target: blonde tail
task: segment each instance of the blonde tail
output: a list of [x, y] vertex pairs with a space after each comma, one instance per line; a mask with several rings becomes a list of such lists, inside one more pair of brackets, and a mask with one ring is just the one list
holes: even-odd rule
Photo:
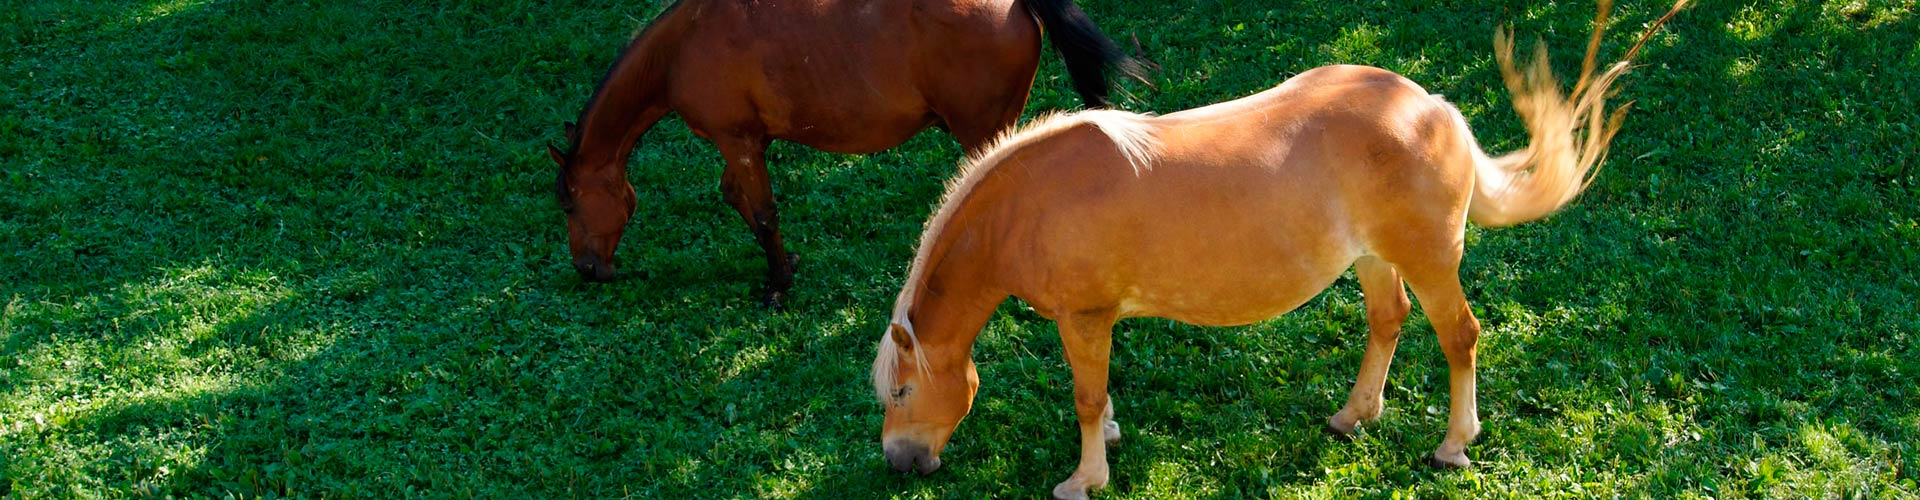
[[1526, 124], [1530, 141], [1525, 149], [1492, 158], [1475, 146], [1476, 185], [1468, 213], [1470, 221], [1485, 227], [1507, 226], [1537, 220], [1561, 209], [1588, 186], [1607, 152], [1610, 140], [1619, 129], [1628, 106], [1623, 105], [1609, 113], [1605, 108], [1605, 99], [1616, 91], [1612, 85], [1630, 69], [1629, 61], [1660, 26], [1690, 1], [1679, 0], [1667, 14], [1655, 21], [1622, 60], [1595, 74], [1594, 62], [1611, 8], [1611, 0], [1601, 0], [1580, 76], [1570, 95], [1563, 96], [1551, 69], [1544, 44], [1537, 45], [1533, 59], [1526, 70], [1516, 69], [1513, 59], [1514, 45], [1510, 32], [1504, 29], [1495, 33], [1496, 58], [1518, 114]]

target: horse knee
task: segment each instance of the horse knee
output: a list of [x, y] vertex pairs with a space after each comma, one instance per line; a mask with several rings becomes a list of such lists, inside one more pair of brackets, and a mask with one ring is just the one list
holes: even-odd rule
[[1369, 332], [1372, 337], [1380, 341], [1395, 342], [1399, 340], [1406, 317], [1406, 313], [1396, 314], [1383, 313], [1376, 316], [1369, 316]]
[[1084, 422], [1101, 422], [1111, 418], [1111, 413], [1109, 403], [1110, 399], [1105, 391], [1084, 391], [1076, 390], [1075, 395], [1076, 408], [1080, 420]]
[[756, 228], [766, 229], [770, 230], [777, 227], [778, 215], [777, 209], [770, 204], [763, 207], [756, 207], [752, 212], [751, 221]]
[[1448, 355], [1463, 354], [1469, 354], [1474, 352], [1481, 328], [1477, 320], [1469, 314], [1459, 318], [1451, 328], [1436, 328], [1442, 348]]

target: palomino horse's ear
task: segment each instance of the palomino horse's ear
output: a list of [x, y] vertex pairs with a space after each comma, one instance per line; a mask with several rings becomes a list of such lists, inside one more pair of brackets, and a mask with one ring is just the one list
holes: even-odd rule
[[565, 156], [560, 149], [551, 144], [547, 145], [547, 149], [551, 159], [558, 165], [563, 167], [566, 165]]
[[573, 122], [565, 122], [564, 125], [565, 134], [570, 143], [577, 144], [579, 140], [579, 131], [577, 125]]
[[904, 349], [911, 349], [914, 347], [911, 341], [911, 336], [903, 326], [897, 323], [891, 323], [889, 331], [894, 343]]

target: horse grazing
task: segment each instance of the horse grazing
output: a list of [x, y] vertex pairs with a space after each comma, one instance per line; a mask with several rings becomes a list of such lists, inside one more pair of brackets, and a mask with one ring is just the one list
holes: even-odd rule
[[1037, 70], [1042, 27], [1060, 52], [1086, 106], [1107, 107], [1106, 71], [1118, 68], [1138, 78], [1141, 67], [1109, 41], [1070, 0], [804, 0], [781, 2], [686, 0], [666, 10], [625, 48], [574, 124], [565, 126], [569, 149], [548, 148], [560, 168], [556, 189], [567, 218], [569, 247], [576, 270], [589, 281], [607, 281], [614, 275], [614, 252], [637, 203], [625, 174], [628, 157], [642, 135], [669, 112], [677, 112], [695, 134], [714, 143], [726, 162], [719, 186], [724, 198], [750, 226], [767, 259], [766, 301], [775, 306], [791, 285], [796, 259], [784, 249], [764, 151], [772, 139], [783, 139], [830, 152], [871, 153], [896, 146], [932, 124], [946, 128], [970, 151], [977, 151], [1020, 116]]
[[895, 470], [930, 472], [940, 467], [940, 453], [971, 406], [980, 380], [969, 353], [980, 330], [1006, 296], [1018, 296], [1041, 315], [1056, 321], [1072, 372], [1082, 454], [1077, 470], [1053, 491], [1055, 497], [1080, 498], [1108, 481], [1106, 443], [1120, 436], [1107, 387], [1112, 328], [1122, 318], [1158, 317], [1211, 326], [1248, 324], [1274, 317], [1307, 302], [1353, 265], [1365, 296], [1370, 336], [1355, 386], [1344, 408], [1328, 420], [1330, 431], [1346, 434], [1381, 415], [1381, 389], [1410, 303], [1403, 286], [1410, 286], [1434, 324], [1449, 366], [1451, 402], [1448, 430], [1432, 459], [1440, 467], [1468, 466], [1466, 447], [1479, 430], [1475, 398], [1475, 345], [1479, 330], [1458, 280], [1466, 221], [1497, 227], [1541, 219], [1571, 202], [1603, 158], [1625, 108], [1607, 115], [1604, 101], [1639, 45], [1605, 71], [1591, 71], [1610, 2], [1603, 0], [1583, 72], [1571, 94], [1563, 96], [1542, 49], [1525, 72], [1515, 68], [1509, 34], [1496, 34], [1497, 60], [1531, 138], [1526, 149], [1495, 157], [1482, 151], [1459, 110], [1401, 75], [1368, 66], [1329, 66], [1313, 69], [1251, 97], [1156, 117], [1104, 109], [1040, 119], [977, 156], [956, 177], [924, 232], [873, 366], [875, 391], [886, 409], [882, 439], [885, 458]]

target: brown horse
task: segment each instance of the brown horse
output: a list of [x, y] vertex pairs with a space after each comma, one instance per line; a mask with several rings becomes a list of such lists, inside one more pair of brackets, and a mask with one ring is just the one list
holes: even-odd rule
[[614, 275], [614, 252], [637, 202], [625, 175], [628, 157], [642, 135], [669, 112], [677, 112], [695, 134], [714, 142], [726, 163], [720, 184], [723, 197], [751, 227], [767, 258], [766, 300], [775, 306], [792, 283], [795, 260], [783, 247], [773, 193], [763, 153], [772, 139], [783, 139], [830, 152], [871, 153], [896, 146], [930, 125], [944, 126], [970, 152], [982, 147], [1020, 116], [1037, 69], [1042, 26], [1060, 52], [1084, 102], [1091, 108], [1108, 105], [1105, 72], [1116, 67], [1138, 78], [1139, 67], [1100, 32], [1070, 0], [804, 0], [773, 2], [686, 0], [668, 9], [626, 47], [580, 115], [579, 126], [566, 125], [569, 149], [548, 148], [561, 169], [556, 189], [568, 222], [568, 242], [576, 270], [588, 280], [607, 281]]
[[1603, 157], [1623, 114], [1607, 119], [1604, 100], [1629, 59], [1595, 74], [1592, 65], [1609, 5], [1603, 0], [1582, 76], [1571, 94], [1563, 97], [1542, 50], [1525, 73], [1515, 68], [1507, 35], [1496, 35], [1497, 59], [1531, 137], [1527, 149], [1493, 158], [1481, 150], [1459, 110], [1401, 75], [1368, 66], [1329, 66], [1307, 71], [1270, 90], [1242, 99], [1157, 117], [1103, 109], [1041, 119], [984, 152], [960, 173], [928, 224], [874, 361], [874, 385], [886, 411], [882, 436], [884, 455], [895, 470], [930, 472], [940, 466], [939, 454], [970, 407], [980, 381], [969, 353], [982, 327], [1006, 296], [1019, 296], [1041, 315], [1056, 321], [1073, 376], [1082, 454], [1077, 470], [1054, 490], [1055, 497], [1080, 498], [1108, 481], [1105, 442], [1119, 438], [1107, 387], [1112, 329], [1118, 319], [1155, 316], [1201, 325], [1240, 325], [1275, 317], [1310, 300], [1352, 265], [1364, 292], [1371, 335], [1347, 406], [1329, 419], [1329, 429], [1344, 434], [1380, 415], [1382, 384], [1410, 304], [1402, 284], [1410, 286], [1433, 323], [1449, 365], [1452, 404], [1447, 434], [1432, 458], [1439, 466], [1468, 466], [1466, 447], [1479, 430], [1475, 398], [1475, 345], [1479, 330], [1458, 280], [1466, 224], [1511, 225], [1542, 218], [1568, 204]]

